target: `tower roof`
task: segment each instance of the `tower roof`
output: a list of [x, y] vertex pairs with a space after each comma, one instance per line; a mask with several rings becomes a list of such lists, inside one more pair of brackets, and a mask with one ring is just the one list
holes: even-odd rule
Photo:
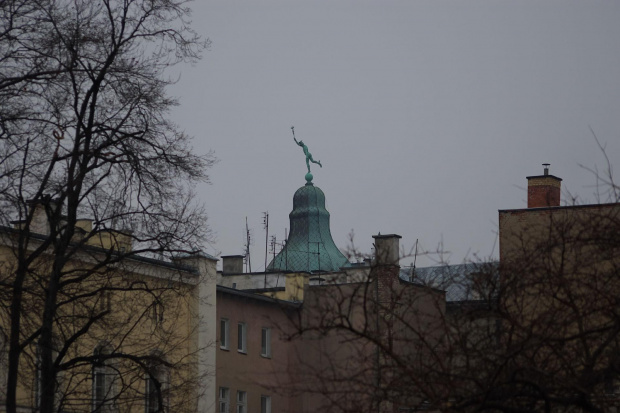
[[331, 236], [329, 220], [331, 215], [325, 208], [325, 196], [322, 190], [309, 182], [295, 192], [293, 200], [293, 211], [289, 214], [290, 222], [290, 232], [285, 246], [269, 265], [267, 270], [278, 271], [310, 272], [321, 271], [335, 271], [350, 263], [336, 246]]

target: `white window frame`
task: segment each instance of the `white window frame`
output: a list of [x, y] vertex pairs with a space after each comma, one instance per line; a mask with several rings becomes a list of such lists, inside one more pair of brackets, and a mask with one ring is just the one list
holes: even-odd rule
[[220, 321], [220, 348], [226, 350], [228, 350], [230, 345], [229, 328], [230, 323], [228, 319], [224, 318], [223, 317]]
[[238, 332], [238, 344], [237, 348], [238, 352], [246, 354], [247, 352], [247, 327], [246, 323], [240, 322], [239, 321], [237, 330]]
[[239, 390], [238, 392], [237, 390], [237, 403], [236, 412], [239, 413], [247, 413], [247, 393], [248, 392]]
[[263, 395], [261, 395], [261, 403], [260, 412], [263, 413], [271, 413], [271, 396]]
[[[109, 360], [102, 361], [99, 361], [99, 365], [94, 365], [92, 371], [92, 392], [91, 396], [93, 412], [103, 412], [112, 411], [115, 397], [115, 387], [116, 373]], [[102, 345], [95, 349], [94, 356], [109, 354], [110, 349]]]
[[97, 367], [93, 368], [92, 379], [93, 385], [92, 398], [93, 412], [104, 411], [107, 403], [107, 395], [108, 391], [107, 374], [106, 367], [104, 366], [102, 367]]
[[226, 387], [220, 387], [219, 390], [219, 408], [218, 413], [229, 413], [230, 399], [230, 389]]
[[271, 358], [271, 328], [267, 327], [263, 327], [261, 330], [261, 356], [267, 358]]
[[[155, 367], [151, 367], [151, 375], [147, 372], [145, 376], [145, 391], [144, 395], [145, 403], [145, 413], [154, 412], [168, 412], [168, 408], [169, 402], [168, 398], [169, 382], [170, 379], [168, 369], [162, 365]], [[156, 387], [155, 380], [159, 381], [162, 403], [164, 405], [159, 406], [159, 395]], [[156, 404], [153, 406], [150, 405], [152, 399]]]
[[[150, 412], [159, 410], [160, 408], [158, 400], [159, 396], [158, 395], [154, 380], [156, 379], [152, 377], [147, 373], [145, 379], [145, 413], [150, 413]], [[151, 403], [152, 399], [156, 406], [152, 406]]]

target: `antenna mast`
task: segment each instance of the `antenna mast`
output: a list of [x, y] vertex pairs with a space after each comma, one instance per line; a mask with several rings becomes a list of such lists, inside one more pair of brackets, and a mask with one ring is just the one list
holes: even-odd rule
[[251, 237], [248, 225], [247, 215], [246, 217], [246, 249], [245, 253], [246, 257], [246, 272], [251, 273], [251, 260], [250, 251]]
[[277, 242], [276, 235], [272, 235], [271, 237], [270, 246], [271, 244], [272, 259], [275, 259], [276, 253], [276, 248]]
[[416, 239], [415, 250], [414, 256], [414, 260], [410, 277], [410, 281], [413, 281], [415, 273], [416, 264], [418, 249], [418, 239]]
[[268, 255], [268, 245], [269, 241], [268, 236], [269, 216], [268, 212], [264, 212], [263, 215], [263, 219], [264, 229], [266, 230], [265, 247], [265, 256], [264, 277], [264, 288], [266, 288], [267, 263]]

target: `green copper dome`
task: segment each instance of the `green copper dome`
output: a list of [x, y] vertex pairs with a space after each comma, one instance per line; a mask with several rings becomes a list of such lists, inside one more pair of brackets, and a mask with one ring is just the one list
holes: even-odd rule
[[349, 264], [348, 260], [337, 248], [332, 238], [329, 224], [330, 214], [325, 208], [325, 195], [321, 189], [309, 182], [295, 192], [293, 202], [293, 211], [289, 214], [290, 222], [290, 231], [286, 245], [268, 266], [268, 270], [277, 271], [310, 272], [321, 271], [335, 271]]

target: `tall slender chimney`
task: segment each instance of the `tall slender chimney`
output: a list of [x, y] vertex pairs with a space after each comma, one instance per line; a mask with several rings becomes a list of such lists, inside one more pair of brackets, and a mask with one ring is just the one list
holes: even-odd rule
[[561, 183], [562, 179], [549, 174], [549, 163], [542, 164], [544, 168], [544, 174], [536, 176], [528, 176], [528, 208], [551, 207], [556, 206], [560, 206]]

